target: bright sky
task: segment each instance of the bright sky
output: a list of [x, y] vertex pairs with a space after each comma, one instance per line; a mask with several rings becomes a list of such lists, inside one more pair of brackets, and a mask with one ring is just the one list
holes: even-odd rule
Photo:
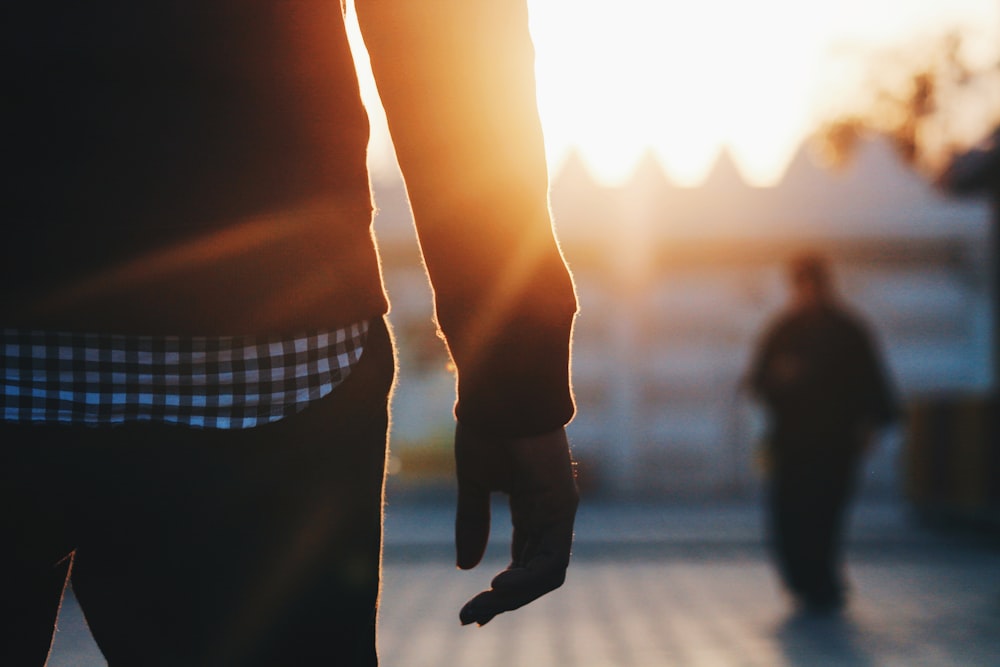
[[[793, 0], [528, 0], [535, 46], [539, 102], [550, 160], [555, 171], [570, 149], [579, 151], [596, 177], [609, 185], [624, 181], [643, 152], [653, 150], [670, 177], [680, 185], [697, 185], [726, 146], [749, 182], [760, 185], [774, 184], [804, 139], [815, 127], [817, 118], [849, 90], [859, 71], [843, 54], [940, 34], [951, 25], [969, 29], [973, 39], [969, 45], [978, 59], [997, 59], [1000, 42], [1000, 2], [996, 0], [828, 0], [824, 3]], [[372, 164], [377, 171], [392, 164], [384, 129], [376, 123]]]

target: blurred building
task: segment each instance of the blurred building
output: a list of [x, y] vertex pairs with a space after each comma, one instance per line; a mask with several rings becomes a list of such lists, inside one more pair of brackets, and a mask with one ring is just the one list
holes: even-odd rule
[[[754, 454], [764, 420], [740, 389], [740, 381], [759, 331], [784, 301], [783, 263], [801, 248], [819, 248], [832, 258], [844, 296], [874, 324], [903, 398], [985, 392], [991, 386], [988, 242], [990, 213], [986, 201], [946, 199], [898, 162], [886, 145], [867, 144], [850, 168], [838, 173], [819, 168], [803, 148], [777, 187], [757, 188], [747, 185], [724, 153], [703, 185], [689, 190], [671, 185], [654, 159], [644, 160], [624, 187], [607, 189], [595, 183], [579, 160], [571, 157], [554, 177], [552, 203], [563, 248], [576, 278], [582, 306], [575, 337], [574, 375], [579, 414], [570, 429], [584, 487], [617, 493], [690, 497], [751, 492], [755, 487]], [[430, 303], [400, 184], [386, 183], [375, 188], [380, 214], [377, 220], [402, 361], [394, 424], [395, 449], [448, 447], [452, 385], [442, 347], [429, 323]], [[870, 492], [894, 490], [899, 483], [899, 437], [889, 436], [869, 462], [866, 486]]]

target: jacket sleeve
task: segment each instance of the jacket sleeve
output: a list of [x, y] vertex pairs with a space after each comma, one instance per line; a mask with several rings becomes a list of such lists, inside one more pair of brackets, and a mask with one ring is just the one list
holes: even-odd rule
[[358, 17], [406, 187], [426, 267], [434, 292], [436, 317], [458, 371], [456, 416], [463, 424], [499, 435], [519, 436], [542, 433], [567, 424], [574, 412], [569, 380], [569, 351], [576, 299], [571, 277], [555, 240], [548, 203], [548, 176], [535, 95], [533, 51], [524, 0], [356, 0]]

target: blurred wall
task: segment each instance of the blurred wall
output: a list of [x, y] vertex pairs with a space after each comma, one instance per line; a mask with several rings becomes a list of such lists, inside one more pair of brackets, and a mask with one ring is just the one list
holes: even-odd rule
[[[631, 496], [712, 497], [755, 494], [760, 482], [754, 455], [763, 430], [762, 414], [738, 388], [760, 330], [784, 302], [783, 264], [794, 251], [809, 247], [829, 254], [843, 295], [873, 326], [902, 397], [909, 400], [936, 394], [982, 394], [990, 388], [990, 302], [986, 249], [990, 214], [985, 202], [952, 200], [940, 195], [898, 163], [887, 148], [872, 143], [846, 173], [818, 169], [804, 150], [792, 163], [783, 181], [773, 189], [748, 187], [724, 154], [704, 184], [691, 190], [672, 186], [652, 159], [642, 163], [629, 183], [617, 189], [598, 186], [576, 159], [561, 165], [553, 183], [552, 203], [561, 242], [577, 282], [581, 306], [575, 337], [574, 380], [579, 410], [570, 430], [585, 492]], [[411, 484], [446, 484], [449, 479], [452, 383], [443, 346], [433, 333], [430, 302], [400, 183], [389, 181], [376, 185], [377, 223], [402, 361], [393, 424], [394, 473]], [[866, 465], [862, 490], [873, 495], [899, 492], [901, 430], [887, 434]]]

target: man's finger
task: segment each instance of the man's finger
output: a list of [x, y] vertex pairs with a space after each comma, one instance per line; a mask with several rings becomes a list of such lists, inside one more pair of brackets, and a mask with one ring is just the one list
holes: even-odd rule
[[498, 614], [502, 612], [492, 600], [493, 591], [483, 591], [467, 602], [460, 611], [460, 621], [463, 626], [475, 623], [481, 626], [487, 623]]
[[470, 569], [478, 565], [484, 555], [489, 539], [491, 516], [489, 493], [481, 488], [465, 488], [460, 484], [457, 507], [455, 528], [456, 564], [460, 569]]
[[531, 598], [527, 601], [535, 599], [558, 588], [564, 583], [567, 569], [566, 564], [559, 559], [548, 556], [542, 556], [537, 558], [527, 567], [510, 568], [498, 574], [491, 583], [491, 590], [499, 594], [509, 595], [512, 599], [521, 596]]
[[460, 620], [463, 626], [474, 622], [481, 626], [487, 623], [499, 614], [517, 609], [537, 599], [541, 594], [535, 595], [522, 589], [506, 590], [489, 589], [491, 590], [481, 592], [464, 605], [460, 613]]
[[561, 586], [565, 579], [566, 565], [557, 560], [545, 555], [535, 559], [529, 567], [512, 567], [498, 574], [494, 579], [490, 590], [479, 593], [464, 606], [460, 613], [460, 620], [464, 626], [473, 622], [483, 626], [498, 614], [517, 609], [537, 599]]

